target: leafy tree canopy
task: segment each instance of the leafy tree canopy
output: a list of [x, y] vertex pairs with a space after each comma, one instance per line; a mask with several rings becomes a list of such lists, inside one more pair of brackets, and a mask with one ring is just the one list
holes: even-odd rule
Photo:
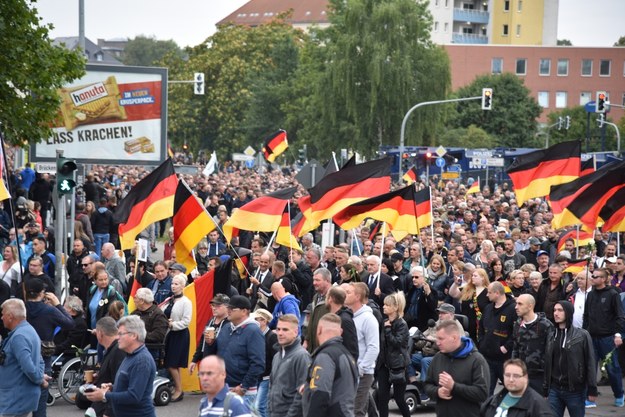
[[12, 145], [22, 146], [31, 141], [36, 142], [51, 135], [50, 124], [57, 115], [60, 101], [57, 89], [82, 76], [85, 70], [84, 55], [79, 51], [71, 51], [61, 46], [54, 46], [48, 35], [52, 25], [42, 25], [36, 9], [29, 0], [4, 0], [0, 12], [0, 98], [0, 126], [7, 142]]
[[185, 54], [173, 40], [158, 40], [154, 37], [148, 37], [143, 35], [139, 35], [126, 44], [122, 58], [122, 62], [126, 65], [133, 66], [154, 66], [166, 56], [170, 54], [178, 58], [184, 58]]

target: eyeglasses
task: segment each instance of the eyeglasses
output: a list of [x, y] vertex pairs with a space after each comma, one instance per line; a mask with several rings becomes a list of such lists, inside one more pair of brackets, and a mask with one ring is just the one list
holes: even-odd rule
[[524, 377], [527, 375], [521, 374], [517, 374], [505, 373], [504, 376], [505, 378], [512, 379], [519, 379]]

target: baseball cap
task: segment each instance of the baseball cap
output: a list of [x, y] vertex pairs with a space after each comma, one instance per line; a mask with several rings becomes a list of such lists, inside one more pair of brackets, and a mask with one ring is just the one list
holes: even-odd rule
[[497, 233], [502, 232], [507, 232], [507, 230], [503, 227], [498, 227], [497, 229]]
[[174, 263], [168, 268], [171, 270], [175, 270], [179, 271], [183, 273], [186, 273], [186, 267], [183, 265], [179, 263]]
[[229, 304], [230, 300], [230, 299], [227, 295], [219, 293], [214, 296], [214, 297], [210, 302], [210, 304], [220, 305]]
[[438, 307], [437, 311], [441, 312], [445, 312], [455, 314], [455, 307], [452, 305], [447, 303], [443, 303]]
[[539, 239], [535, 237], [533, 237], [529, 239], [530, 246], [531, 245], [540, 245], [541, 243]]
[[617, 257], [615, 256], [611, 256], [613, 257], [609, 257], [605, 258], [605, 262], [612, 263], [616, 263]]
[[235, 308], [251, 310], [251, 304], [249, 300], [245, 297], [243, 296], [237, 295], [232, 297], [231, 297], [229, 302], [228, 305], [229, 308]]
[[549, 256], [549, 253], [548, 252], [543, 250], [539, 250], [537, 253], [537, 258], [543, 255], [545, 255]]

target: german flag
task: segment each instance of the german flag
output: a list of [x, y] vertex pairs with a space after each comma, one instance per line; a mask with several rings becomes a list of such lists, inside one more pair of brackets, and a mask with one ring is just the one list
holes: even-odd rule
[[574, 276], [585, 269], [586, 269], [589, 264], [590, 260], [591, 259], [587, 258], [585, 259], [572, 259], [568, 261], [568, 265], [567, 266], [563, 271], [564, 272], [568, 272], [573, 274]]
[[8, 175], [5, 177], [4, 162], [4, 142], [0, 140], [0, 201], [2, 201], [11, 198], [10, 194], [5, 183], [4, 179], [8, 177]]
[[310, 215], [303, 211], [305, 216], [317, 222], [331, 218], [341, 210], [352, 204], [378, 195], [382, 192], [388, 192], [390, 186], [391, 158], [383, 158], [347, 167], [323, 177], [318, 184], [309, 190], [310, 196]]
[[231, 218], [223, 225], [223, 233], [229, 243], [232, 238], [234, 229], [253, 231], [274, 232], [279, 228], [286, 205], [296, 192], [297, 187], [290, 187], [255, 199], [233, 212]]
[[216, 228], [215, 223], [204, 207], [198, 200], [188, 187], [184, 180], [180, 180], [175, 194], [174, 205], [174, 213], [172, 222], [174, 231], [174, 244], [177, 262], [182, 264], [190, 271], [197, 266], [194, 256], [193, 251], [197, 244], [209, 233]]
[[413, 166], [403, 175], [402, 179], [408, 184], [412, 184], [416, 182], [418, 177], [418, 174], [415, 166]]
[[266, 160], [271, 163], [288, 148], [287, 134], [285, 130], [280, 129], [266, 137], [263, 142], [264, 144], [262, 150]]
[[[230, 294], [230, 276], [233, 263], [231, 259], [214, 270], [209, 271], [200, 277], [195, 279], [193, 283], [185, 287], [183, 293], [192, 302], [192, 318], [188, 328], [190, 335], [190, 339], [187, 364], [191, 362], [194, 353], [201, 339], [202, 334], [208, 322], [212, 316], [212, 312], [209, 301], [217, 294]], [[195, 391], [199, 390], [198, 380], [197, 376], [191, 375], [187, 372], [181, 372], [183, 391]]]
[[569, 239], [573, 239], [575, 247], [581, 247], [589, 243], [594, 239], [594, 235], [593, 231], [588, 231], [583, 228], [579, 228], [579, 232], [576, 227], [575, 229], [565, 230], [560, 233], [557, 245], [557, 252], [561, 252], [565, 247], [565, 242]]
[[600, 218], [605, 222], [602, 226], [602, 230], [613, 232], [625, 231], [625, 188], [621, 188], [608, 199], [599, 214]]
[[466, 194], [479, 193], [481, 190], [479, 177], [475, 180], [471, 186], [466, 192]]
[[548, 195], [551, 186], [569, 182], [579, 177], [580, 173], [580, 166], [581, 144], [579, 140], [560, 143], [543, 150], [534, 151], [516, 158], [507, 171], [513, 183], [516, 197], [519, 205], [535, 197], [542, 197]]
[[139, 281], [139, 277], [135, 276], [133, 280], [133, 285], [132, 285], [127, 305], [128, 307], [128, 312], [131, 313], [136, 309], [136, 306], [134, 302], [134, 296], [135, 296], [138, 289], [141, 288], [141, 284]]
[[386, 222], [394, 231], [402, 231], [412, 234], [419, 234], [419, 228], [431, 223], [430, 198], [429, 188], [417, 192], [414, 186], [408, 186], [392, 192], [355, 203], [337, 213], [333, 219], [340, 227], [347, 230], [358, 227], [362, 221], [368, 218]]
[[559, 227], [557, 223], [565, 223], [565, 225], [573, 225], [581, 223], [592, 229], [596, 227], [600, 212], [606, 203], [617, 191], [625, 186], [625, 161], [616, 164], [612, 164], [607, 168], [600, 169], [594, 173], [582, 177], [565, 187], [553, 187], [550, 197], [554, 216], [551, 224], [555, 227]]
[[302, 252], [302, 249], [293, 233], [291, 226], [291, 222], [288, 210], [286, 210], [282, 215], [281, 221], [275, 239], [276, 243], [289, 248], [296, 249]]
[[173, 158], [174, 158], [175, 155], [170, 143], [168, 141], [167, 143], [167, 149], [168, 157]]
[[594, 160], [594, 156], [589, 159], [585, 161], [582, 161], [581, 164], [580, 177], [583, 176], [590, 174], [594, 172], [595, 172]]
[[134, 245], [135, 238], [141, 231], [154, 222], [171, 217], [174, 209], [174, 197], [178, 184], [178, 180], [174, 171], [172, 160], [168, 158], [157, 168], [136, 184], [130, 191], [127, 196], [120, 201], [115, 212], [115, 219], [119, 226], [119, 237], [122, 250], [131, 249]]

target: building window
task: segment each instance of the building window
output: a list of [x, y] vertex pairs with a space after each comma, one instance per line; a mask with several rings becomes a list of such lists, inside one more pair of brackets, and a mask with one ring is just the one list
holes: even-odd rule
[[579, 104], [583, 106], [592, 100], [592, 93], [590, 92], [581, 92], [580, 95], [580, 102]]
[[449, 6], [449, 0], [445, 0], [445, 8], [448, 8]]
[[517, 24], [516, 29], [516, 35], [518, 38], [521, 34], [521, 25], [519, 24]]
[[473, 28], [471, 27], [463, 27], [462, 29], [462, 33], [466, 35], [467, 34], [472, 34], [473, 32]]
[[509, 0], [505, 0], [504, 3], [504, 11], [506, 11], [506, 12], [510, 10], [510, 2]]
[[581, 74], [583, 76], [592, 76], [592, 69], [593, 63], [592, 59], [583, 59], [582, 61]]
[[474, 4], [472, 3], [463, 3], [463, 10], [473, 10], [474, 8]]
[[447, 33], [449, 28], [449, 23], [447, 22], [445, 22], [444, 27], [444, 32]]
[[439, 28], [439, 22], [437, 21], [435, 22], [434, 23], [434, 32], [437, 32]]
[[539, 91], [538, 94], [538, 102], [540, 106], [544, 108], [548, 108], [549, 106], [549, 93], [544, 91]]
[[600, 60], [600, 70], [599, 75], [602, 76], [610, 76], [611, 72], [611, 61], [606, 59], [607, 60]]
[[522, 12], [523, 0], [518, 0], [517, 8], [517, 12]]
[[435, 6], [437, 6], [437, 8], [440, 4], [440, 0], [435, 0]]
[[492, 74], [501, 74], [503, 71], [503, 59], [501, 58], [494, 58], [492, 59], [491, 68]]
[[557, 71], [557, 75], [560, 76], [568, 76], [569, 60], [567, 59], [559, 59], [558, 62]]
[[625, 93], [623, 93], [622, 98], [622, 100], [621, 105], [625, 106]]
[[539, 66], [539, 75], [544, 76], [549, 76], [550, 74], [550, 68], [551, 60], [549, 59], [540, 59]]
[[509, 28], [507, 24], [504, 24], [503, 26], [502, 35], [504, 36], [508, 36], [509, 30]]
[[558, 108], [566, 108], [567, 106], [567, 92], [556, 92], [555, 97], [555, 107]]
[[516, 75], [526, 75], [526, 69], [527, 59], [521, 58], [523, 59], [517, 59], [516, 62]]

